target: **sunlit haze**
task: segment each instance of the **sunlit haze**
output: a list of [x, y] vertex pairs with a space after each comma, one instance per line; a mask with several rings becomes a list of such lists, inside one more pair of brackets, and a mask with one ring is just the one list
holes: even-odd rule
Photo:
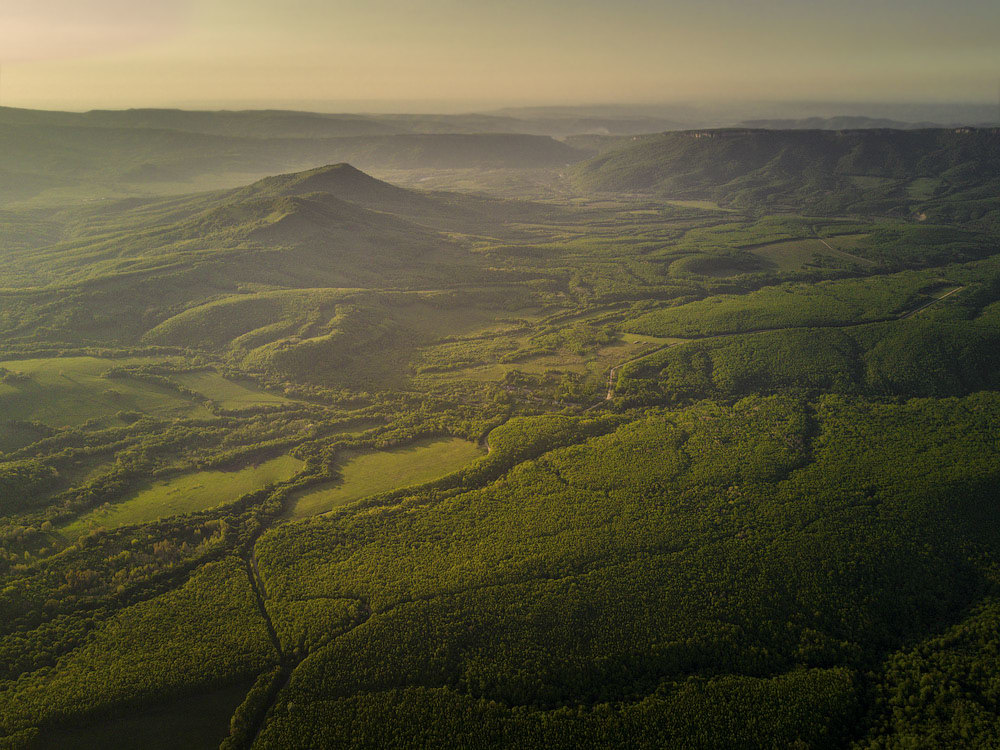
[[326, 109], [340, 102], [365, 107], [444, 110], [512, 104], [742, 100], [940, 101], [995, 102], [1000, 71], [1000, 3], [989, 0], [765, 0], [751, 3], [728, 0], [619, 1], [517, 0], [501, 3], [478, 0], [369, 0], [365, 2], [299, 0], [277, 3], [257, 0], [4, 0], [0, 6], [0, 101], [11, 106], [75, 109], [138, 106], [296, 106]]

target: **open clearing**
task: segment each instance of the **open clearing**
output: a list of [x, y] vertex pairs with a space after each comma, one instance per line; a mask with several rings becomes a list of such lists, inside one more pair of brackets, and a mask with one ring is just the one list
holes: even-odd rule
[[930, 200], [942, 183], [942, 178], [928, 178], [926, 177], [913, 179], [906, 187], [907, 195], [911, 198], [917, 200]]
[[417, 377], [418, 382], [431, 384], [435, 382], [450, 382], [458, 380], [472, 380], [482, 382], [500, 381], [510, 372], [516, 371], [529, 374], [542, 375], [550, 371], [571, 372], [602, 381], [609, 368], [670, 342], [670, 339], [629, 333], [623, 335], [620, 341], [585, 355], [563, 352], [539, 355], [512, 362], [475, 365], [439, 372], [425, 373]]
[[797, 271], [813, 263], [816, 256], [826, 256], [835, 258], [851, 265], [857, 264], [868, 267], [876, 265], [873, 261], [847, 252], [858, 245], [867, 235], [859, 234], [832, 237], [820, 239], [810, 238], [773, 243], [749, 248], [754, 255], [782, 271]]
[[684, 208], [691, 208], [712, 211], [722, 211], [731, 212], [735, 209], [724, 208], [715, 202], [707, 200], [667, 200], [666, 204]]
[[348, 455], [347, 461], [340, 468], [343, 478], [337, 482], [324, 484], [307, 492], [294, 500], [290, 515], [294, 518], [302, 518], [325, 513], [335, 508], [371, 495], [420, 484], [439, 478], [466, 465], [484, 453], [473, 443], [457, 438], [420, 440], [407, 446], [385, 451]]
[[236, 471], [211, 470], [192, 473], [157, 481], [131, 498], [119, 503], [94, 510], [62, 529], [63, 536], [74, 538], [93, 528], [101, 527], [109, 529], [212, 508], [235, 500], [244, 494], [290, 478], [304, 466], [304, 462], [289, 456], [281, 456], [259, 464]]
[[225, 409], [235, 409], [251, 406], [292, 403], [288, 398], [260, 390], [250, 385], [231, 380], [214, 371], [203, 371], [175, 375], [170, 378], [180, 385], [204, 396]]
[[211, 413], [203, 406], [195, 403], [168, 389], [135, 379], [101, 377], [112, 367], [153, 363], [167, 363], [168, 359], [147, 357], [116, 359], [88, 357], [69, 357], [3, 361], [1, 367], [23, 376], [24, 380], [0, 384], [0, 414], [3, 420], [39, 421], [52, 427], [74, 427], [93, 419], [112, 419], [118, 411], [138, 411], [162, 418], [195, 417], [210, 417]]

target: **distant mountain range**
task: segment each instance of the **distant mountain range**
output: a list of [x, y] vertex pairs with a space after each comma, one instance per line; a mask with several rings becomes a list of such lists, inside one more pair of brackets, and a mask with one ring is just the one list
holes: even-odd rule
[[0, 203], [29, 199], [42, 193], [54, 194], [60, 202], [148, 192], [178, 193], [239, 185], [264, 175], [348, 160], [367, 170], [407, 169], [528, 168], [565, 166], [588, 155], [548, 136], [519, 133], [395, 132], [386, 122], [371, 122], [359, 117], [329, 117], [299, 113], [209, 113], [166, 111], [137, 111], [106, 113], [48, 113], [0, 108]]
[[0, 125], [59, 125], [68, 127], [135, 128], [167, 130], [236, 137], [273, 138], [327, 138], [361, 136], [415, 134], [517, 134], [561, 137], [580, 134], [632, 135], [685, 127], [688, 121], [656, 116], [609, 112], [590, 115], [571, 112], [536, 113], [525, 111], [520, 116], [500, 113], [437, 114], [333, 114], [282, 110], [198, 111], [171, 109], [96, 110], [85, 112], [68, 112], [33, 110], [0, 107]]
[[1000, 187], [1000, 129], [961, 128], [913, 130], [788, 130], [736, 129], [674, 132], [635, 138], [578, 166], [575, 173], [580, 188], [591, 191], [645, 193], [681, 199], [705, 199], [743, 208], [793, 208], [824, 212], [850, 212], [935, 215], [961, 200], [964, 210], [995, 215]]
[[[953, 199], [988, 201], [995, 198], [998, 172], [995, 128], [923, 128], [921, 123], [856, 115], [747, 121], [752, 127], [621, 135], [630, 131], [678, 125], [656, 110], [547, 108], [464, 115], [337, 115], [284, 111], [225, 111], [137, 110], [72, 113], [0, 108], [0, 205], [26, 202], [37, 206], [234, 188], [272, 174], [314, 169], [317, 165], [348, 162], [365, 171], [394, 177], [409, 171], [408, 184], [418, 184], [430, 174], [462, 169], [482, 175], [491, 170], [549, 170], [549, 174], [570, 172], [581, 191], [653, 193], [664, 196], [713, 200], [736, 207], [808, 207], [812, 210], [932, 216]], [[486, 216], [464, 225], [453, 215], [443, 216], [456, 228], [482, 224]], [[384, 194], [385, 209], [399, 214], [398, 201]], [[561, 140], [529, 130], [571, 133]], [[693, 118], [693, 110], [676, 112]]]
[[769, 119], [749, 120], [739, 123], [736, 127], [755, 129], [796, 130], [838, 130], [861, 129], [923, 129], [940, 127], [939, 123], [925, 122], [908, 122], [884, 118], [878, 118], [859, 116], [837, 116], [835, 117], [814, 117], [799, 119]]

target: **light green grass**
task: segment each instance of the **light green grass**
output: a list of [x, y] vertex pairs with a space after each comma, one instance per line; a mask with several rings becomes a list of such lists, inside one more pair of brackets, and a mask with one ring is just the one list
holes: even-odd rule
[[250, 406], [273, 404], [285, 404], [291, 402], [287, 398], [260, 390], [252, 386], [228, 379], [213, 370], [175, 375], [171, 379], [181, 385], [212, 400], [224, 409], [233, 409]]
[[716, 202], [705, 200], [669, 200], [665, 202], [669, 205], [685, 208], [691, 208], [712, 211], [725, 211], [729, 212], [734, 209], [723, 208]]
[[456, 438], [418, 441], [407, 446], [391, 450], [351, 455], [340, 469], [343, 477], [340, 481], [323, 485], [305, 493], [295, 500], [290, 512], [291, 517], [302, 518], [321, 514], [364, 497], [405, 487], [417, 485], [439, 478], [460, 468], [483, 454], [480, 448], [471, 442]]
[[637, 345], [645, 344], [654, 347], [661, 347], [669, 344], [684, 343], [687, 339], [678, 338], [662, 337], [632, 333], [623, 333], [622, 340], [630, 344]]
[[600, 348], [594, 352], [583, 356], [568, 352], [541, 355], [513, 362], [484, 364], [438, 372], [425, 373], [415, 378], [415, 382], [431, 386], [435, 384], [466, 380], [481, 382], [493, 382], [501, 380], [509, 373], [515, 371], [529, 374], [542, 375], [550, 371], [571, 372], [603, 381], [608, 370], [649, 350], [674, 342], [684, 340], [629, 333], [622, 336], [621, 342]]
[[751, 248], [752, 253], [782, 271], [797, 271], [814, 262], [816, 255], [832, 257], [850, 264], [869, 266], [874, 265], [872, 261], [847, 252], [868, 235], [859, 234], [825, 238], [825, 242], [818, 239], [809, 238], [775, 243]]
[[939, 178], [918, 178], [911, 181], [906, 188], [907, 195], [911, 198], [918, 200], [929, 200], [943, 181]]
[[122, 378], [108, 379], [101, 376], [111, 367], [170, 361], [163, 358], [141, 358], [109, 359], [90, 357], [68, 357], [39, 359], [2, 361], [0, 367], [28, 376], [28, 381], [0, 385], [0, 421], [19, 420], [38, 421], [53, 427], [77, 426], [92, 419], [112, 419], [118, 411], [138, 411], [163, 418], [192, 417], [208, 417], [212, 414], [204, 407], [168, 389], [134, 379]]
[[303, 462], [289, 456], [281, 456], [254, 466], [235, 471], [202, 471], [157, 481], [131, 498], [120, 503], [96, 509], [60, 530], [65, 537], [75, 538], [93, 528], [111, 529], [127, 525], [143, 523], [167, 517], [205, 510], [234, 501], [242, 495], [290, 478], [304, 466]]

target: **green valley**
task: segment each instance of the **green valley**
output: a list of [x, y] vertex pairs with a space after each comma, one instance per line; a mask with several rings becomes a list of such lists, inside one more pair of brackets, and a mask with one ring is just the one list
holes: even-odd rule
[[0, 179], [0, 748], [100, 747], [343, 748], [990, 748], [998, 742], [997, 646], [1000, 615], [1000, 214], [996, 128], [883, 130], [713, 129], [636, 136], [621, 122], [612, 133], [556, 141], [574, 128], [542, 116], [312, 116], [307, 113], [154, 111], [53, 113], [0, 109], [0, 142], [8, 145]]

